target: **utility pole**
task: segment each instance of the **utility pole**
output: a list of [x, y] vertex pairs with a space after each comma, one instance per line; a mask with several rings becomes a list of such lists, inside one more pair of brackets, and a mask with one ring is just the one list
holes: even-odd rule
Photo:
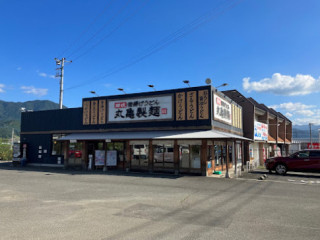
[[[73, 61], [66, 61], [65, 57], [60, 60], [56, 58], [55, 58], [57, 69], [56, 67], [57, 72], [56, 74], [56, 78], [59, 78], [60, 76], [60, 86], [59, 103], [59, 108], [62, 109], [63, 103], [63, 85], [64, 69], [64, 63], [66, 62], [70, 62], [70, 63]], [[62, 67], [59, 67], [60, 66]]]
[[12, 128], [12, 134], [11, 145], [13, 148], [14, 136], [14, 128]]

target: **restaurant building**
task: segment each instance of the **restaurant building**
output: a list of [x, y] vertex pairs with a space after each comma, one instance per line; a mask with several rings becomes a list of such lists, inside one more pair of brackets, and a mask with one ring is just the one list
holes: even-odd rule
[[160, 172], [168, 172], [176, 174], [190, 173], [209, 176], [213, 174], [219, 174], [228, 176], [238, 176], [243, 169], [244, 157], [244, 143], [251, 140], [243, 137], [242, 106], [209, 85], [205, 86], [130, 94], [86, 98], [82, 98], [82, 107], [54, 110], [31, 112], [23, 112], [21, 118], [21, 142], [27, 149], [27, 164], [40, 165], [70, 167], [92, 170], [114, 170]]

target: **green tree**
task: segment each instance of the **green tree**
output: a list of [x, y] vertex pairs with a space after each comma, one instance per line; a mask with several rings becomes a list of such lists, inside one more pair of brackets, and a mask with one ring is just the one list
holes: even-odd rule
[[0, 160], [11, 160], [12, 158], [12, 148], [11, 144], [10, 144], [2, 139], [0, 137]]

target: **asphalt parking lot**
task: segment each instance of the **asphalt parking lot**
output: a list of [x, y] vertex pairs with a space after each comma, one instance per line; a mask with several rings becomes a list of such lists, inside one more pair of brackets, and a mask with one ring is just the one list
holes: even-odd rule
[[270, 174], [268, 170], [262, 169], [257, 169], [253, 171], [242, 175], [241, 179], [254, 180], [261, 180], [261, 176], [267, 176], [265, 177], [264, 177], [263, 181], [271, 181], [273, 182], [284, 183], [301, 184], [316, 185], [320, 187], [320, 173], [316, 173], [294, 172], [288, 172], [285, 176], [279, 175], [274, 172]]
[[[320, 206], [319, 202], [320, 192], [320, 184], [294, 184], [282, 176], [270, 176], [265, 181], [256, 180], [261, 172], [248, 174], [240, 179], [229, 179], [209, 178], [198, 176], [179, 176], [155, 174], [85, 172], [35, 168], [15, 168], [7, 164], [0, 164], [0, 239], [238, 239], [298, 239], [313, 239], [318, 240], [320, 235]], [[316, 175], [309, 179], [317, 179]], [[301, 178], [297, 175], [296, 180]]]

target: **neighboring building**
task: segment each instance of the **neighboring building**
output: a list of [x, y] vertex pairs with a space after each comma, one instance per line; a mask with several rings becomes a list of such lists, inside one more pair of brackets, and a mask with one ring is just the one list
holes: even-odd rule
[[308, 149], [320, 149], [320, 136], [319, 139], [311, 139], [312, 141], [312, 143], [310, 143], [310, 138], [293, 138], [289, 150], [289, 154], [292, 154], [298, 151]]
[[243, 137], [243, 115], [241, 106], [211, 86], [197, 87], [111, 96], [96, 97], [83, 99], [81, 108], [55, 110], [32, 112], [23, 112], [21, 119], [21, 143], [27, 146], [27, 159], [29, 164], [46, 164], [50, 166], [79, 167], [83, 169], [126, 170], [171, 172], [176, 174], [181, 173], [192, 173], [204, 175], [210, 175], [221, 172], [227, 176], [240, 174], [244, 164], [244, 144], [249, 145], [250, 139]]
[[263, 165], [267, 158], [279, 155], [288, 155], [288, 147], [291, 142], [292, 136], [292, 122], [289, 120], [280, 113], [257, 102], [252, 98], [247, 98], [236, 90], [223, 91], [223, 93], [237, 103], [242, 106], [243, 114], [243, 122], [245, 123], [243, 127], [244, 137], [251, 139], [253, 142], [245, 142], [245, 161], [249, 161], [256, 165]]

